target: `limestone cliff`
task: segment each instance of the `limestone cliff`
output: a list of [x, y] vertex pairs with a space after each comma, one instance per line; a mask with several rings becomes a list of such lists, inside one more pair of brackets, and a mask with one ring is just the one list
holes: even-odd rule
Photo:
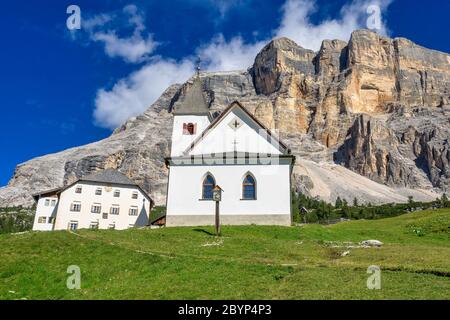
[[[359, 197], [362, 201], [381, 202], [405, 201], [410, 194], [419, 199], [432, 199], [440, 192], [449, 192], [450, 178], [450, 55], [421, 47], [403, 38], [390, 39], [366, 30], [356, 30], [348, 43], [337, 40], [325, 40], [317, 53], [303, 48], [287, 38], [277, 39], [269, 43], [257, 56], [254, 64], [248, 71], [207, 73], [201, 75], [204, 91], [212, 112], [216, 115], [234, 100], [238, 100], [268, 127], [277, 131], [298, 157], [293, 180], [297, 190], [332, 201], [338, 196], [349, 199]], [[172, 125], [171, 111], [183, 98], [192, 82], [170, 87], [144, 114], [127, 122], [106, 139], [89, 145], [34, 159], [18, 166], [7, 187], [0, 189], [0, 206], [32, 204], [31, 193], [64, 185], [86, 174], [105, 168], [117, 168], [142, 185], [153, 197], [158, 204], [164, 204], [167, 179], [163, 158], [169, 154]]]

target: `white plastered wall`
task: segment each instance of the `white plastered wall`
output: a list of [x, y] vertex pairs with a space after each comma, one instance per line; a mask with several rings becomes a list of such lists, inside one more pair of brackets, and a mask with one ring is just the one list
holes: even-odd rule
[[[220, 215], [291, 215], [290, 200], [290, 160], [281, 160], [279, 165], [193, 165], [174, 165], [170, 167], [170, 174], [168, 190], [167, 217], [169, 222], [171, 216], [188, 215], [214, 215], [216, 204], [212, 201], [202, 201], [202, 183], [205, 176], [209, 173], [213, 175], [217, 184], [224, 190], [220, 207]], [[242, 200], [242, 184], [244, 177], [247, 173], [251, 173], [256, 181], [256, 200]]]
[[[55, 226], [55, 230], [67, 230], [68, 226], [71, 221], [77, 221], [79, 229], [88, 229], [93, 222], [98, 222], [99, 229], [107, 229], [113, 224], [117, 230], [123, 230], [135, 226], [143, 226], [147, 225], [150, 212], [150, 200], [139, 188], [131, 186], [116, 185], [106, 186], [100, 183], [82, 181], [61, 192]], [[70, 212], [72, 202], [81, 202], [81, 212]], [[112, 205], [120, 205], [120, 211], [119, 215], [114, 215], [110, 214], [110, 209]], [[91, 213], [91, 208], [93, 204], [100, 204], [102, 208], [101, 213]], [[138, 216], [129, 216], [129, 209], [133, 206], [138, 207]], [[96, 188], [102, 188], [102, 193], [101, 197], [95, 194]], [[78, 195], [75, 191], [78, 185], [82, 187], [82, 193]], [[117, 198], [113, 196], [115, 190], [120, 190], [120, 197]], [[138, 199], [132, 199], [132, 192], [138, 192]], [[103, 219], [103, 213], [108, 213], [107, 219]]]
[[[210, 122], [207, 116], [176, 115], [175, 115], [174, 118], [172, 137], [171, 156], [173, 157], [180, 156], [197, 137], [209, 126]], [[197, 126], [195, 135], [183, 135], [183, 124], [193, 123]]]
[[[48, 197], [41, 197], [38, 201], [34, 220], [33, 229], [35, 231], [52, 231], [54, 223], [49, 223], [49, 218], [55, 218], [57, 213], [58, 203], [58, 196], [50, 196]], [[39, 221], [40, 217], [45, 217], [45, 222], [41, 223]], [[47, 199], [49, 205], [45, 205]], [[55, 205], [52, 205], [52, 201], [55, 201]]]

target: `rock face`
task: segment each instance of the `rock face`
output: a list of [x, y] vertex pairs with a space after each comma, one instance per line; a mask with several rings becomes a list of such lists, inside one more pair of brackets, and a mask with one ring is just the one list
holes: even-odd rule
[[450, 183], [450, 157], [449, 148], [450, 126], [450, 107], [434, 108], [417, 107], [413, 108], [399, 107], [384, 120], [371, 117], [367, 115], [360, 115], [356, 120], [350, 130], [350, 135], [335, 155], [335, 160], [349, 168], [376, 181], [393, 186], [417, 187], [424, 189], [439, 188], [444, 191], [449, 189]]
[[[332, 202], [337, 196], [351, 200], [357, 196], [361, 201], [380, 202], [402, 202], [411, 194], [417, 199], [430, 200], [443, 192], [449, 192], [450, 180], [450, 55], [421, 47], [404, 38], [390, 39], [366, 30], [356, 30], [348, 43], [337, 40], [325, 40], [317, 53], [303, 48], [287, 38], [274, 39], [257, 56], [254, 64], [248, 71], [205, 73], [201, 76], [205, 96], [214, 115], [218, 115], [231, 101], [238, 100], [269, 128], [276, 131], [291, 148], [298, 159], [293, 178], [297, 190]], [[163, 158], [169, 154], [172, 125], [172, 111], [182, 99], [191, 86], [192, 81], [172, 86], [141, 116], [129, 120], [105, 140], [32, 160], [18, 166], [7, 187], [0, 189], [0, 206], [30, 205], [32, 201], [30, 194], [64, 185], [84, 175], [106, 168], [116, 168], [143, 186], [160, 206], [165, 204], [167, 173]]]

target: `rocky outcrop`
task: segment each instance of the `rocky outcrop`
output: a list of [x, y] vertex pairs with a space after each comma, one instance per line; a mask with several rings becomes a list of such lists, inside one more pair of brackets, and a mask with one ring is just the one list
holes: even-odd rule
[[350, 130], [350, 135], [335, 155], [335, 160], [358, 173], [379, 182], [394, 186], [402, 185], [406, 187], [411, 187], [427, 189], [439, 188], [445, 191], [449, 189], [450, 167], [449, 147], [450, 129], [450, 107], [437, 109], [429, 108], [410, 108], [400, 107], [386, 119], [379, 119], [366, 115], [360, 115]]
[[334, 80], [334, 77], [340, 74], [343, 70], [347, 68], [348, 50], [347, 43], [343, 41], [339, 40], [324, 40], [321, 46], [320, 50], [318, 54], [315, 58], [315, 67], [316, 72], [321, 79], [322, 77], [322, 81], [330, 81]]
[[407, 157], [403, 157], [399, 152], [400, 144], [393, 130], [384, 125], [382, 121], [370, 117], [366, 115], [361, 115], [356, 120], [350, 130], [351, 134], [340, 149], [335, 155], [335, 160], [340, 163], [358, 173], [378, 182], [394, 186], [411, 186], [425, 188], [430, 188], [432, 187], [422, 170], [416, 170], [417, 166], [413, 159]]
[[429, 108], [419, 107], [411, 109], [402, 108], [391, 115], [387, 123], [395, 132], [400, 144], [399, 151], [403, 156], [412, 159], [416, 164], [419, 169], [426, 173], [429, 180], [433, 187], [437, 187], [445, 191], [449, 190], [450, 184], [450, 105], [446, 105], [438, 108]]
[[[356, 30], [348, 41], [325, 40], [317, 53], [303, 48], [287, 38], [274, 39], [258, 54], [253, 65], [248, 71], [205, 73], [201, 75], [205, 97], [215, 117], [234, 100], [238, 100], [267, 126], [278, 133], [298, 158], [293, 179], [297, 190], [332, 201], [338, 196], [351, 200], [355, 197], [372, 202], [406, 201], [408, 194], [423, 199], [433, 199], [437, 192], [449, 192], [450, 153], [449, 145], [450, 55], [421, 47], [403, 38], [391, 39], [366, 30]], [[143, 186], [160, 206], [165, 203], [167, 172], [163, 159], [169, 153], [172, 124], [171, 112], [180, 102], [192, 84], [192, 80], [182, 85], [173, 85], [141, 116], [128, 120], [107, 139], [85, 146], [34, 159], [18, 166], [7, 187], [0, 189], [0, 206], [27, 205], [33, 203], [30, 194], [67, 184], [84, 175], [106, 168], [116, 168]]]
[[279, 38], [269, 43], [257, 56], [252, 71], [256, 92], [258, 94], [269, 95], [278, 91], [283, 85], [285, 78], [289, 78], [292, 74], [307, 75], [311, 75], [315, 74], [315, 69], [313, 61], [316, 54], [310, 50], [304, 49], [288, 38]]

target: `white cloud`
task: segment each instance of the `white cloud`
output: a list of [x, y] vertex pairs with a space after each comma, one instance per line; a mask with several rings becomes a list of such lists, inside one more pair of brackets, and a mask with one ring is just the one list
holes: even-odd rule
[[264, 46], [267, 42], [259, 42], [251, 44], [246, 44], [241, 37], [234, 37], [228, 42], [225, 40], [223, 35], [218, 35], [207, 45], [201, 47], [197, 50], [197, 54], [207, 66], [207, 70], [212, 71], [221, 71], [240, 70], [245, 69], [252, 64], [257, 54]]
[[152, 35], [145, 35], [146, 28], [144, 23], [145, 19], [143, 12], [139, 11], [135, 5], [129, 5], [123, 8], [123, 13], [127, 18], [124, 26], [133, 27], [132, 35], [126, 38], [122, 38], [118, 36], [118, 30], [114, 29], [107, 29], [108, 25], [118, 16], [112, 13], [98, 15], [86, 20], [83, 24], [83, 28], [89, 33], [90, 40], [103, 43], [105, 52], [108, 56], [113, 58], [117, 57], [121, 58], [130, 63], [139, 63], [149, 58], [150, 54], [154, 51], [158, 43], [154, 41]]
[[87, 32], [92, 32], [95, 28], [99, 27], [104, 26], [110, 22], [114, 19], [114, 15], [111, 13], [103, 13], [86, 19], [82, 19], [82, 27], [83, 29], [89, 31]]
[[[175, 83], [182, 83], [192, 76], [194, 71], [193, 58], [186, 58], [180, 62], [161, 58], [153, 58], [138, 71], [125, 78], [118, 81], [111, 90], [103, 89], [98, 91], [94, 115], [96, 122], [99, 126], [113, 129], [121, 125], [129, 118], [141, 114], [160, 96], [167, 87]], [[352, 31], [359, 28], [365, 28], [368, 15], [366, 9], [371, 4], [378, 4], [383, 12], [392, 0], [357, 0], [341, 8], [338, 18], [324, 20], [317, 24], [312, 23], [310, 16], [317, 10], [314, 0], [287, 0], [282, 8], [282, 19], [279, 27], [273, 31], [274, 37], [289, 37], [305, 48], [318, 50], [323, 39], [339, 39], [347, 41], [350, 37]], [[208, 71], [225, 71], [246, 69], [252, 65], [256, 55], [271, 39], [247, 44], [241, 37], [234, 37], [227, 41], [223, 35], [217, 35], [210, 42], [196, 49], [195, 53], [200, 56]], [[136, 7], [132, 6], [125, 10], [130, 17], [129, 23], [135, 26], [132, 37], [121, 39], [113, 33], [103, 33], [99, 40], [105, 42], [105, 51], [110, 56], [119, 56], [131, 62], [141, 61], [153, 52], [155, 44], [151, 38], [144, 39], [142, 35], [145, 30], [142, 14], [138, 12]], [[103, 26], [111, 21], [111, 16], [107, 15], [102, 17], [98, 17], [93, 26]], [[388, 32], [383, 22], [379, 31], [382, 35]], [[210, 0], [219, 5], [226, 2]]]
[[[376, 0], [372, 1], [368, 0], [357, 0], [348, 5], [343, 6], [340, 11], [340, 16], [335, 19], [326, 19], [317, 24], [312, 23], [310, 18], [313, 13], [318, 9], [315, 2], [311, 0], [287, 0], [282, 8], [283, 16], [280, 26], [275, 32], [275, 37], [287, 37], [293, 40], [303, 47], [317, 51], [320, 49], [321, 44], [324, 39], [338, 39], [348, 41], [352, 32], [356, 29], [366, 28], [366, 22], [368, 18], [367, 9], [369, 5], [378, 5], [382, 12], [389, 4], [391, 0]], [[378, 33], [387, 34], [387, 29], [383, 23]]]
[[192, 62], [187, 60], [178, 63], [171, 60], [163, 60], [158, 58], [127, 77], [117, 82], [111, 90], [100, 89], [97, 94], [95, 105], [94, 117], [98, 126], [114, 129], [121, 125], [129, 118], [140, 114], [144, 111], [172, 84], [185, 82], [194, 73], [194, 66]]
[[105, 46], [105, 51], [109, 57], [119, 57], [123, 58], [126, 62], [134, 63], [141, 62], [147, 58], [149, 54], [153, 51], [156, 45], [151, 36], [145, 39], [144, 39], [139, 36], [138, 37], [134, 36], [130, 38], [122, 39], [117, 36], [115, 32], [110, 32], [106, 33], [97, 33], [93, 35], [93, 40], [103, 42]]

